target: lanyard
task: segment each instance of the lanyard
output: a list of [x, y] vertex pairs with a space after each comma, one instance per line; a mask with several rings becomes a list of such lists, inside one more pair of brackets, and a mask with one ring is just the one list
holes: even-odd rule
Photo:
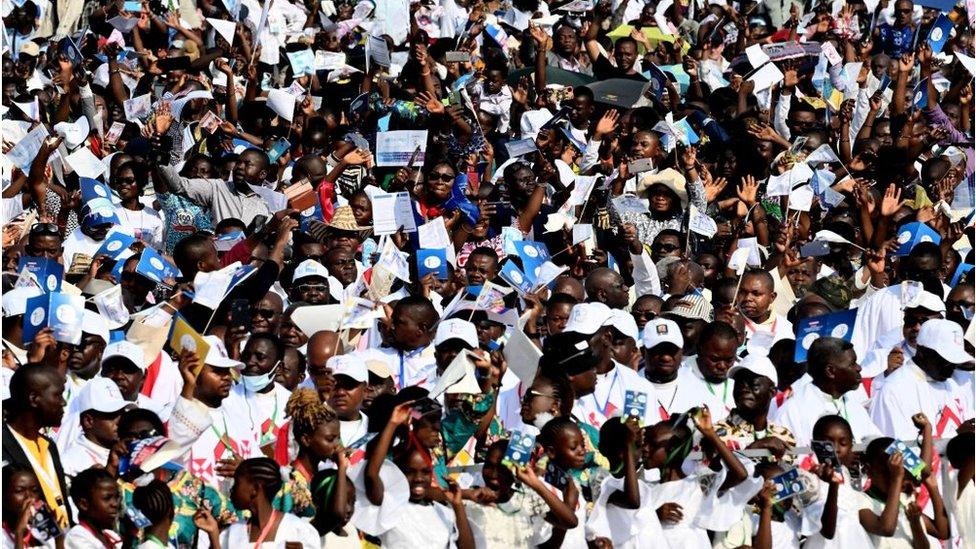
[[657, 399], [659, 406], [659, 413], [663, 422], [669, 419], [670, 408], [672, 407], [675, 400], [678, 389], [678, 386], [676, 385], [674, 390], [670, 402], [666, 408], [663, 403], [659, 398]]
[[[727, 379], [722, 382], [723, 389], [722, 393], [722, 402], [723, 406], [725, 406], [727, 399], [728, 384], [729, 380]], [[707, 389], [712, 395], [716, 395], [716, 393], [712, 386], [712, 384], [705, 379]]]
[[602, 415], [606, 417], [607, 408], [609, 407], [612, 396], [613, 390], [615, 386], [619, 372], [620, 371], [615, 370], [613, 378], [606, 398], [603, 405], [601, 407], [596, 398], [595, 392], [590, 395], [595, 405]]
[[[223, 418], [224, 429], [223, 433], [218, 432], [215, 426], [211, 424], [211, 428], [218, 437], [219, 443], [221, 444], [235, 456], [239, 457], [243, 456], [238, 456], [237, 452], [233, 446], [232, 442], [227, 435], [228, 429], [226, 421], [226, 417]], [[219, 456], [215, 451], [215, 459], [219, 460]]]
[[[757, 323], [756, 323], [744, 317], [745, 322], [745, 326], [753, 335], [758, 331], [758, 327], [762, 325]], [[774, 318], [773, 322], [770, 328], [769, 332], [775, 334], [778, 318]]]
[[278, 510], [275, 510], [267, 523], [262, 530], [257, 540], [254, 545], [254, 549], [259, 549], [261, 545], [270, 532], [270, 531], [277, 523], [280, 519], [282, 515]]
[[399, 374], [398, 381], [400, 386], [399, 389], [401, 390], [406, 387], [405, 376], [404, 378], [405, 370], [405, 360], [403, 351], [398, 351], [399, 359]]
[[[846, 401], [846, 397], [842, 397], [839, 399], [833, 399], [832, 401], [837, 411], [845, 420], [849, 421], [847, 410]], [[839, 400], [840, 404], [837, 404]]]
[[[275, 429], [276, 425], [276, 420], [279, 409], [277, 408], [278, 396], [276, 392], [274, 396], [273, 412], [271, 418], [265, 424], [261, 426], [261, 430], [260, 441], [263, 443], [267, 434]], [[225, 434], [226, 432], [226, 425], [225, 427]]]

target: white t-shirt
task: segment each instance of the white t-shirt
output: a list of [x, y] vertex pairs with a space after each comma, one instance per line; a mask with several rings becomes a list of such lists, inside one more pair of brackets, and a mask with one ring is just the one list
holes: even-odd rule
[[772, 421], [787, 428], [794, 434], [798, 446], [807, 446], [811, 440], [813, 426], [819, 418], [828, 415], [840, 415], [849, 422], [856, 442], [881, 436], [881, 432], [869, 416], [864, 407], [857, 403], [850, 392], [836, 400], [822, 391], [813, 383], [808, 383], [796, 389], [793, 395], [789, 397], [777, 411]]
[[[645, 394], [649, 401], [655, 394], [653, 385], [635, 371], [622, 364], [614, 361], [614, 366], [607, 374], [598, 375], [595, 389], [593, 393], [577, 399], [574, 405], [573, 413], [576, 417], [581, 418], [594, 427], [599, 428], [608, 418], [624, 415], [626, 391], [633, 391]], [[647, 405], [643, 419], [645, 426], [658, 422], [658, 412], [653, 406]]]
[[973, 416], [973, 409], [967, 405], [969, 398], [953, 377], [941, 382], [930, 379], [912, 360], [906, 360], [905, 364], [888, 376], [883, 386], [873, 396], [870, 409], [871, 417], [883, 434], [901, 440], [912, 439], [917, 436], [918, 432], [911, 419], [914, 414], [924, 413], [933, 427], [933, 436], [937, 438], [950, 438], [954, 436], [959, 425]]
[[61, 453], [61, 460], [65, 476], [72, 477], [85, 470], [94, 466], [105, 466], [109, 459], [110, 449], [102, 447], [80, 434], [72, 444], [71, 443], [62, 455]]
[[246, 390], [242, 384], [235, 384], [232, 390], [233, 398], [229, 398], [224, 405], [228, 407], [234, 412], [249, 420], [251, 429], [257, 436], [259, 446], [273, 444], [278, 435], [278, 430], [287, 421], [285, 409], [291, 393], [281, 385], [275, 382], [272, 390], [266, 393], [257, 393]]
[[64, 540], [64, 545], [66, 549], [118, 549], [122, 547], [122, 539], [119, 534], [110, 530], [103, 530], [103, 535], [113, 542], [111, 548], [106, 548], [105, 544], [99, 539], [85, 526], [79, 524], [72, 527], [66, 534]]
[[[287, 542], [296, 542], [301, 543], [303, 549], [318, 549], [322, 546], [320, 537], [316, 529], [309, 523], [290, 513], [285, 513], [278, 526], [273, 539], [267, 540], [262, 543], [260, 549], [284, 549]], [[221, 533], [220, 538], [221, 547], [232, 549], [237, 548], [250, 548], [255, 545], [249, 539], [247, 522], [238, 522], [233, 524]]]
[[215, 468], [218, 460], [231, 459], [236, 452], [240, 458], [264, 457], [259, 447], [257, 433], [253, 428], [249, 417], [241, 415], [239, 411], [245, 404], [234, 401], [241, 398], [239, 394], [232, 391], [220, 408], [208, 409], [212, 424], [202, 431], [187, 453], [179, 460], [191, 473], [199, 477], [206, 483], [217, 486], [222, 490], [229, 488], [233, 480], [217, 476]]
[[116, 212], [121, 221], [121, 225], [133, 231], [134, 236], [142, 240], [152, 247], [157, 249], [162, 248], [163, 228], [163, 220], [157, 211], [151, 208], [145, 206], [140, 210], [136, 211], [127, 209], [122, 207], [117, 207]]
[[803, 509], [804, 520], [809, 522], [810, 528], [813, 532], [806, 540], [804, 544], [804, 549], [848, 549], [858, 547], [872, 547], [873, 544], [869, 535], [860, 522], [859, 513], [861, 509], [872, 509], [872, 505], [869, 497], [863, 493], [855, 490], [847, 483], [838, 485], [837, 506], [838, 510], [835, 530], [833, 538], [828, 540], [820, 534], [821, 520], [829, 488], [828, 484], [818, 479], [818, 489], [817, 500]]
[[656, 513], [659, 504], [655, 496], [655, 485], [644, 481], [639, 482], [640, 507], [636, 509], [629, 509], [608, 503], [609, 498], [613, 493], [624, 489], [625, 479], [608, 476], [601, 483], [600, 494], [586, 523], [587, 539], [604, 538], [610, 539], [615, 549], [634, 549], [647, 546], [652, 539], [661, 547], [667, 547], [661, 541], [663, 537], [663, 530]]
[[94, 257], [95, 252], [99, 249], [103, 242], [95, 240], [82, 232], [80, 226], [67, 235], [63, 244], [63, 256], [65, 268], [69, 267], [72, 263], [75, 254], [79, 253]]
[[396, 349], [387, 347], [380, 348], [377, 357], [384, 360], [392, 373], [398, 389], [416, 385], [426, 389], [432, 388], [437, 379], [436, 366], [436, 361], [434, 357], [434, 347], [432, 343], [426, 347], [407, 352], [402, 352]]
[[359, 412], [359, 418], [351, 421], [340, 421], [340, 438], [344, 447], [349, 447], [367, 435], [368, 431], [368, 418], [363, 412]]
[[706, 380], [697, 362], [697, 356], [684, 359], [678, 371], [678, 382], [679, 390], [669, 411], [673, 413], [679, 413], [684, 412], [693, 407], [707, 405], [711, 413], [712, 421], [716, 423], [726, 419], [730, 410], [734, 407], [733, 390], [733, 381], [729, 379], [719, 383], [713, 383]]

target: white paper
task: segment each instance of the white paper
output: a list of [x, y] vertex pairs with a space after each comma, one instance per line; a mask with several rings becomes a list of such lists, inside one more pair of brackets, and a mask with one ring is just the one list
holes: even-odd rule
[[792, 191], [789, 196], [789, 209], [800, 211], [809, 212], [811, 207], [814, 196], [812, 189], [809, 185], [805, 185]]
[[838, 64], [844, 61], [831, 42], [826, 42], [826, 41], [821, 44], [821, 50], [827, 59], [830, 65], [833, 66]]
[[428, 130], [398, 130], [378, 133], [376, 139], [376, 163], [377, 167], [407, 166], [415, 151], [420, 147], [420, 152], [416, 160], [416, 165], [423, 165], [425, 161], [425, 153], [427, 146]]
[[150, 114], [151, 106], [151, 94], [145, 94], [124, 101], [123, 105], [125, 115], [127, 120], [133, 121], [145, 118]]
[[314, 305], [299, 307], [293, 311], [291, 318], [293, 323], [304, 333], [310, 338], [319, 331], [338, 331], [343, 317], [344, 309], [344, 305], [340, 304], [332, 305]]
[[815, 165], [826, 162], [840, 162], [840, 160], [828, 144], [823, 144], [811, 153], [805, 158], [805, 162], [810, 165]]
[[16, 166], [22, 170], [25, 174], [29, 173], [32, 162], [37, 155], [45, 139], [49, 134], [45, 126], [42, 124], [29, 132], [12, 148], [6, 154], [7, 158]]
[[110, 329], [118, 328], [124, 325], [129, 321], [130, 317], [129, 313], [124, 304], [122, 297], [122, 290], [121, 286], [116, 285], [96, 295], [92, 298], [98, 310], [99, 314], [103, 316], [109, 325]]
[[957, 51], [953, 53], [957, 59], [972, 76], [976, 77], [976, 58], [968, 56]]
[[[474, 373], [474, 366], [471, 362], [466, 351], [459, 352], [439, 377], [434, 385], [430, 390], [428, 397], [435, 398], [446, 392], [448, 388], [460, 382], [467, 376], [468, 372]], [[480, 388], [477, 392], [480, 392]]]
[[86, 147], [81, 147], [66, 157], [65, 160], [70, 167], [80, 176], [94, 179], [99, 177], [107, 171], [107, 167], [91, 150]]
[[373, 224], [374, 234], [380, 236], [394, 234], [401, 228], [406, 232], [416, 232], [417, 228], [413, 215], [413, 205], [408, 192], [400, 192], [396, 193], [377, 193], [372, 196]]
[[427, 223], [417, 227], [419, 244], [420, 248], [427, 249], [446, 249], [447, 261], [456, 267], [456, 257], [452, 241], [446, 227], [443, 217], [437, 217]]
[[206, 18], [206, 20], [222, 38], [226, 40], [231, 47], [233, 46], [236, 28], [236, 24], [232, 21], [212, 18]]
[[267, 103], [269, 107], [274, 112], [289, 122], [293, 121], [296, 99], [294, 95], [285, 89], [271, 89], [268, 94], [267, 99]]
[[763, 50], [761, 44], [758, 43], [746, 48], [745, 52], [750, 63], [754, 68], [758, 68], [770, 61], [769, 57]]
[[341, 52], [330, 52], [323, 50], [319, 50], [315, 52], [314, 66], [316, 70], [332, 70], [344, 66], [346, 63], [346, 55]]
[[589, 239], [593, 238], [593, 228], [592, 224], [575, 224], [572, 229], [572, 245], [576, 245]]
[[389, 67], [391, 63], [390, 53], [386, 41], [380, 37], [369, 35], [366, 47], [367, 51], [367, 59], [368, 63], [374, 63], [379, 66], [384, 67]]
[[747, 265], [757, 266], [761, 266], [761, 259], [757, 237], [750, 237], [748, 238], [737, 239], [737, 249], [750, 249], [747, 259]]
[[108, 23], [117, 30], [123, 33], [131, 32], [139, 22], [139, 18], [135, 17], [128, 17], [116, 16], [107, 20]]
[[529, 293], [533, 293], [541, 289], [551, 283], [563, 273], [567, 271], [568, 267], [556, 265], [550, 261], [546, 261], [535, 269], [534, 276], [536, 281]]
[[693, 203], [689, 207], [689, 227], [691, 231], [709, 238], [713, 237], [718, 232], [717, 223], [709, 216], [704, 212], [700, 211]]
[[613, 206], [616, 208], [619, 213], [623, 213], [627, 212], [639, 214], [647, 213], [649, 209], [648, 203], [645, 199], [641, 199], [632, 195], [622, 195], [612, 199]]
[[67, 122], [61, 122], [55, 125], [53, 129], [59, 135], [63, 136], [65, 143], [70, 150], [82, 144], [87, 138], [90, 132], [90, 126], [87, 118], [83, 116], [73, 123]]
[[663, 0], [657, 4], [654, 14], [654, 19], [657, 25], [663, 34], [670, 36], [675, 35], [675, 30], [672, 24], [667, 19], [665, 15], [666, 10], [674, 4], [673, 0]]
[[398, 250], [391, 239], [387, 239], [385, 246], [378, 259], [376, 265], [385, 269], [396, 277], [406, 282], [410, 283], [409, 270], [409, 264], [408, 255]]
[[541, 350], [523, 333], [523, 327], [526, 321], [520, 319], [504, 347], [503, 352], [509, 369], [516, 375], [526, 388], [532, 384], [538, 369], [538, 363], [542, 355]]
[[770, 62], [764, 65], [749, 78], [749, 80], [755, 82], [754, 93], [771, 88], [774, 85], [780, 82], [784, 79], [784, 75], [774, 62]]

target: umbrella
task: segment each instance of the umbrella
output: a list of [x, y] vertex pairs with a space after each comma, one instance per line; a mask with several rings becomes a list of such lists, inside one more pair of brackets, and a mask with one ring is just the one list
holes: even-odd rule
[[632, 108], [642, 97], [646, 89], [650, 86], [649, 82], [645, 81], [617, 78], [595, 82], [587, 86], [592, 90], [596, 102], [607, 104], [626, 109]]
[[[552, 67], [546, 67], [546, 84], [558, 84], [566, 86], [578, 87], [587, 85], [595, 81], [594, 77], [585, 74]], [[511, 85], [516, 85], [522, 77], [528, 77], [531, 81], [534, 77], [534, 67], [527, 67], [510, 72], [506, 81]]]

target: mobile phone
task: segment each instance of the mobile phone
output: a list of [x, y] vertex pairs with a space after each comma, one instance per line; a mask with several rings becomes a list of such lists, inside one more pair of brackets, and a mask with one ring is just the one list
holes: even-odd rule
[[822, 464], [830, 464], [835, 470], [839, 470], [840, 466], [840, 462], [833, 444], [829, 441], [819, 441], [815, 440], [811, 442], [811, 447], [818, 460]]
[[233, 299], [230, 304], [230, 326], [235, 327], [242, 327], [249, 330], [250, 328], [250, 304], [247, 299], [240, 298], [236, 299]]
[[256, 215], [246, 230], [246, 234], [249, 235], [259, 234], [263, 232], [267, 223], [268, 218], [264, 215]]
[[281, 156], [287, 152], [291, 145], [288, 140], [282, 137], [275, 140], [272, 144], [271, 149], [268, 153], [269, 161], [274, 164]]

